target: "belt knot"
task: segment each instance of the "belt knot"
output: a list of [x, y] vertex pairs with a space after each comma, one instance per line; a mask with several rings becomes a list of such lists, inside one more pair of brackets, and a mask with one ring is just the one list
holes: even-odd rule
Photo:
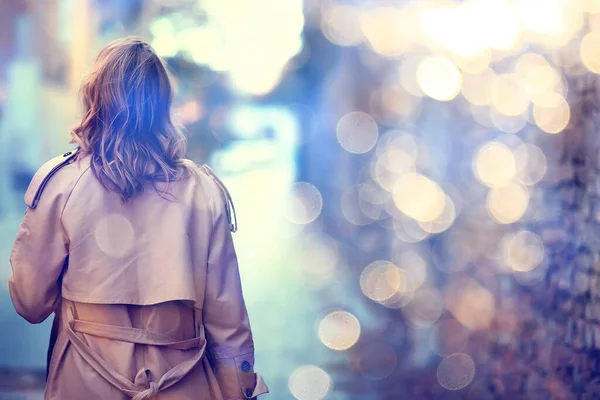
[[154, 382], [149, 382], [149, 386], [146, 390], [141, 391], [132, 398], [132, 400], [145, 400], [150, 399], [158, 394], [159, 390], [158, 385]]

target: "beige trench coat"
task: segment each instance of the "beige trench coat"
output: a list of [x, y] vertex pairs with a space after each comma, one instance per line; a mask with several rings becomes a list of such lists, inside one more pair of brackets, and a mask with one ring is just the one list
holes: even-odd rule
[[49, 161], [35, 175], [25, 195], [27, 209], [10, 256], [12, 271], [9, 288], [16, 311], [31, 323], [40, 323], [54, 312], [56, 333], [50, 362], [45, 398], [65, 400], [124, 399], [248, 399], [269, 391], [259, 374], [255, 373], [253, 340], [243, 296], [232, 236], [233, 204], [225, 187], [207, 165], [199, 167], [189, 160], [176, 182], [158, 184], [166, 193], [160, 194], [149, 186], [142, 195], [124, 204], [116, 193], [105, 190], [90, 170], [90, 156], [81, 157], [74, 151]]

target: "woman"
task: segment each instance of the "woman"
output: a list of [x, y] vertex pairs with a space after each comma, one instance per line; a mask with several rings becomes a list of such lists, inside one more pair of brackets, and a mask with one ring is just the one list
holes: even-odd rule
[[184, 158], [185, 140], [170, 120], [171, 87], [165, 67], [149, 45], [134, 37], [112, 42], [99, 53], [94, 69], [81, 89], [86, 114], [71, 134], [78, 148], [46, 163], [35, 175], [25, 195], [27, 209], [11, 253], [12, 275], [8, 285], [16, 311], [31, 323], [39, 323], [55, 312], [55, 342], [51, 354], [45, 399], [248, 399], [269, 391], [260, 376], [254, 373], [253, 339], [242, 294], [237, 261], [231, 234], [235, 230], [233, 204], [225, 187], [208, 166], [199, 167]]

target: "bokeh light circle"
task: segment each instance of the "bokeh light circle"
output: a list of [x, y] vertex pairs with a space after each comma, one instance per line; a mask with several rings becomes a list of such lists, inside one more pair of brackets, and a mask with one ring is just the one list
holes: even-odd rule
[[530, 231], [522, 230], [510, 236], [506, 241], [504, 248], [505, 259], [514, 271], [525, 272], [531, 271], [540, 264], [544, 256], [544, 248], [542, 240], [538, 235]]
[[495, 188], [491, 189], [487, 197], [486, 204], [488, 212], [498, 223], [505, 224], [513, 223], [521, 219], [527, 209], [529, 202], [529, 192], [524, 187], [514, 182], [500, 188]]
[[102, 252], [108, 256], [117, 258], [126, 256], [133, 248], [135, 235], [133, 227], [127, 218], [120, 214], [112, 213], [101, 219], [98, 223], [94, 231], [95, 242]]
[[544, 176], [547, 170], [547, 160], [543, 151], [536, 145], [528, 143], [524, 143], [516, 148], [514, 152], [517, 168], [517, 178], [520, 183], [527, 185], [533, 185], [539, 182]]
[[361, 330], [359, 320], [353, 315], [346, 311], [333, 311], [325, 316], [321, 321], [319, 325], [318, 332], [319, 338], [324, 345], [334, 350], [346, 350], [353, 346], [359, 339]]
[[366, 153], [374, 147], [377, 141], [379, 134], [377, 123], [369, 114], [358, 111], [348, 113], [341, 118], [337, 125], [336, 132], [338, 141], [343, 148], [350, 153], [359, 154]]
[[361, 290], [366, 297], [389, 308], [401, 308], [411, 301], [415, 288], [415, 284], [410, 271], [398, 267], [388, 261], [383, 260], [379, 260], [370, 264], [362, 271], [359, 282]]
[[570, 120], [570, 107], [566, 100], [561, 95], [553, 93], [555, 94], [549, 94], [543, 104], [535, 104], [533, 110], [533, 114], [535, 122], [539, 128], [548, 133], [555, 134], [564, 130], [567, 126]]
[[439, 384], [445, 389], [454, 391], [462, 389], [469, 385], [475, 376], [475, 364], [473, 360], [469, 355], [462, 353], [456, 353], [444, 358], [439, 365], [437, 369], [437, 379]]
[[385, 57], [394, 57], [404, 53], [409, 50], [414, 38], [414, 28], [410, 22], [399, 8], [393, 7], [376, 7], [371, 9], [366, 10], [361, 20], [361, 27], [373, 50], [377, 53]]
[[597, 51], [600, 46], [600, 32], [589, 32], [582, 40], [580, 46], [580, 53], [581, 59], [584, 64], [590, 71], [595, 73], [600, 74], [600, 53]]
[[286, 218], [291, 222], [299, 225], [303, 225], [311, 223], [320, 215], [323, 204], [323, 199], [318, 189], [313, 185], [307, 182], [296, 182], [291, 186], [288, 208], [285, 214]]
[[288, 389], [295, 398], [299, 400], [322, 400], [328, 397], [333, 388], [333, 383], [329, 375], [321, 368], [311, 365], [306, 365], [298, 368], [293, 372], [288, 381]]
[[524, 271], [512, 270], [512, 276], [520, 285], [525, 286], [532, 286], [537, 284], [543, 281], [546, 277], [548, 270], [548, 263], [545, 257], [538, 266], [533, 269], [528, 271]]
[[446, 200], [444, 203], [444, 208], [441, 214], [434, 220], [430, 222], [419, 222], [419, 225], [427, 232], [433, 234], [437, 234], [445, 231], [450, 228], [455, 220], [456, 216], [456, 209], [454, 203], [450, 197], [451, 196], [445, 195]]
[[389, 261], [379, 260], [368, 265], [361, 274], [360, 279], [360, 286], [363, 293], [369, 298], [377, 302], [383, 302], [391, 298], [397, 292], [405, 289], [406, 282], [403, 280], [402, 271]]
[[321, 29], [326, 38], [334, 44], [341, 46], [353, 46], [359, 44], [363, 39], [363, 34], [360, 28], [360, 8], [349, 5], [335, 5], [322, 10]]
[[471, 330], [481, 330], [489, 328], [493, 320], [495, 313], [495, 300], [491, 292], [473, 280], [458, 282], [450, 289], [446, 295], [446, 305], [448, 309], [461, 324]]
[[449, 101], [456, 97], [460, 91], [462, 83], [462, 77], [461, 73], [454, 63], [448, 59], [440, 56], [429, 56], [421, 61], [417, 69], [416, 74], [419, 85], [425, 94], [434, 99], [441, 101]]
[[444, 211], [446, 196], [437, 183], [418, 173], [411, 172], [402, 175], [395, 183], [393, 189], [393, 200], [399, 210], [409, 217], [421, 222], [430, 222], [436, 220]]
[[516, 172], [516, 163], [514, 155], [510, 148], [504, 144], [499, 142], [489, 142], [480, 148], [475, 157], [473, 167], [475, 173], [479, 180], [486, 185], [493, 188], [505, 186], [514, 179]]

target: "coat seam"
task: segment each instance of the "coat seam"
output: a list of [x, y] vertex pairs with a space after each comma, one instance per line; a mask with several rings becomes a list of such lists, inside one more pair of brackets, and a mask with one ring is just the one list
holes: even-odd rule
[[65, 203], [61, 211], [60, 218], [61, 224], [62, 226], [63, 216], [66, 208], [73, 193], [80, 181], [83, 176], [91, 167], [91, 165], [90, 165], [81, 173], [75, 182], [65, 201]]
[[79, 175], [67, 197], [61, 211], [59, 220], [61, 228], [63, 234], [66, 239], [67, 253], [67, 257], [69, 256], [70, 250], [69, 248], [71, 240], [68, 236], [65, 226], [64, 227], [63, 217], [65, 210], [74, 191], [83, 176], [91, 167], [90, 165]]

